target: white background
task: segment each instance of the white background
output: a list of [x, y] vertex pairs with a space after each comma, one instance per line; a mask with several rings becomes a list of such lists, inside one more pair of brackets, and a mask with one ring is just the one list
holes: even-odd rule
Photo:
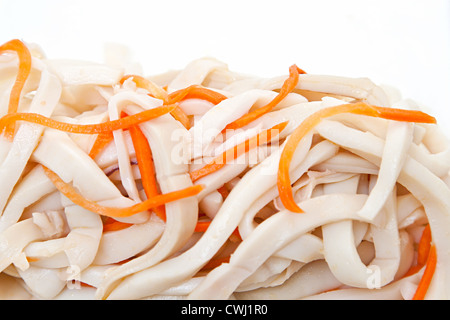
[[104, 44], [117, 43], [128, 46], [134, 54], [134, 58], [142, 64], [146, 76], [182, 67], [191, 60], [205, 56], [213, 56], [227, 63], [231, 70], [263, 76], [287, 74], [288, 67], [294, 62], [309, 73], [328, 74], [371, 78], [375, 83], [393, 85], [400, 89], [404, 96], [414, 99], [430, 110], [450, 137], [450, 1], [444, 0], [257, 0], [162, 0], [158, 1], [118, 0], [0, 0], [0, 43], [16, 38], [39, 44], [50, 58], [70, 58], [102, 61]]

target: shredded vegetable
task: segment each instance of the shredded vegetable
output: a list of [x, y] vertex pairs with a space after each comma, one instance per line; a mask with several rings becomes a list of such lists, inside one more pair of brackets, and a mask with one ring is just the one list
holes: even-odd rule
[[124, 56], [112, 57], [115, 65], [48, 58], [38, 46], [31, 47], [17, 39], [0, 46], [0, 186], [0, 297], [32, 299], [231, 299], [235, 300], [296, 299], [391, 299], [395, 300], [450, 299], [450, 144], [435, 118], [420, 105], [366, 79], [306, 73], [293, 63], [286, 74], [266, 78], [231, 71], [225, 63], [212, 58], [195, 59], [183, 68], [158, 75], [134, 74], [136, 63]]

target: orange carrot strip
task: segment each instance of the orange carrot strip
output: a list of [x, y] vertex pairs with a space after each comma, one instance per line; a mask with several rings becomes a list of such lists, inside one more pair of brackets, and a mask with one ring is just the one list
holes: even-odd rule
[[205, 100], [210, 102], [215, 105], [228, 98], [226, 96], [216, 91], [197, 85], [191, 85], [189, 87], [175, 91], [169, 94], [168, 99], [168, 103], [170, 104], [179, 102], [185, 99], [195, 98]]
[[197, 195], [204, 187], [200, 185], [193, 186], [164, 194], [158, 195], [129, 207], [120, 208], [116, 207], [105, 207], [87, 199], [78, 193], [76, 189], [71, 185], [65, 182], [55, 173], [49, 169], [43, 166], [44, 171], [49, 178], [58, 190], [75, 204], [80, 206], [89, 211], [108, 217], [117, 218], [124, 217], [128, 217], [140, 212], [146, 211], [170, 202]]
[[61, 122], [35, 113], [14, 113], [3, 116], [0, 120], [0, 133], [9, 125], [17, 121], [25, 121], [45, 126], [51, 128], [72, 133], [89, 134], [93, 134], [129, 128], [131, 126], [153, 119], [170, 112], [177, 106], [174, 105], [170, 105], [166, 106], [163, 106], [143, 111], [121, 119], [108, 121], [97, 124], [73, 124]]
[[[153, 97], [163, 100], [164, 104], [168, 104], [168, 95], [166, 91], [162, 88], [156, 85], [149, 80], [141, 76], [135, 75], [125, 75], [120, 81], [121, 85], [126, 80], [131, 78], [137, 87], [144, 89], [150, 92]], [[190, 128], [190, 121], [187, 115], [177, 105], [174, 110], [170, 112], [173, 117], [180, 122], [188, 129]]]
[[141, 76], [137, 75], [125, 75], [127, 76], [123, 76], [119, 82], [122, 84], [128, 79], [132, 79], [132, 80], [136, 85], [139, 89], [140, 88], [147, 90], [154, 97], [158, 99], [160, 99], [164, 101], [167, 101], [167, 92], [162, 88], [158, 86], [149, 80]]
[[223, 167], [230, 161], [235, 159], [252, 149], [258, 146], [271, 140], [273, 135], [278, 135], [286, 126], [288, 122], [287, 121], [276, 125], [269, 129], [265, 130], [253, 137], [227, 150], [203, 167], [190, 173], [192, 181], [194, 182], [203, 177], [217, 171]]
[[[13, 113], [17, 112], [19, 104], [21, 93], [26, 81], [31, 73], [32, 61], [31, 53], [23, 42], [17, 39], [14, 39], [0, 46], [0, 54], [9, 51], [14, 51], [17, 53], [19, 60], [19, 69], [16, 78], [15, 82], [11, 91], [8, 108], [8, 113]], [[12, 125], [7, 128], [6, 133], [6, 137], [12, 138], [14, 130], [14, 125]]]
[[424, 300], [434, 274], [436, 268], [437, 262], [436, 246], [433, 243], [430, 248], [429, 254], [427, 260], [425, 270], [414, 295], [412, 300]]
[[276, 97], [266, 105], [251, 112], [246, 114], [238, 119], [227, 125], [225, 129], [235, 130], [236, 129], [241, 128], [269, 112], [283, 100], [296, 86], [298, 82], [299, 78], [299, 74], [306, 73], [295, 65], [292, 65], [289, 69], [289, 75], [288, 79], [286, 79], [281, 88], [280, 91]]
[[[135, 151], [142, 182], [145, 193], [147, 198], [151, 198], [159, 194], [156, 178], [156, 174], [153, 159], [152, 152], [147, 139], [143, 133], [138, 126], [133, 126], [129, 128], [129, 129]], [[164, 222], [166, 220], [165, 207], [163, 206], [159, 206], [152, 209]]]
[[12, 113], [17, 112], [21, 92], [28, 77], [31, 71], [32, 61], [31, 53], [23, 42], [17, 39], [14, 39], [0, 46], [0, 54], [9, 51], [14, 51], [17, 53], [19, 60], [19, 67], [18, 74], [11, 92], [8, 110], [8, 113]]
[[95, 159], [99, 153], [103, 150], [106, 145], [111, 142], [114, 138], [112, 131], [106, 131], [108, 132], [103, 132], [98, 134], [96, 139], [89, 153], [89, 156], [93, 159]]
[[189, 130], [191, 126], [190, 124], [190, 120], [188, 116], [186, 114], [179, 106], [175, 107], [173, 111], [171, 111], [171, 115], [182, 124], [185, 128]]
[[105, 221], [103, 225], [103, 232], [116, 231], [125, 229], [133, 225], [134, 224], [128, 223], [126, 223], [118, 221], [112, 218], [108, 217]]
[[217, 190], [221, 195], [224, 200], [227, 198], [230, 192], [226, 187], [225, 185], [224, 185], [217, 189]]
[[292, 191], [289, 174], [290, 164], [298, 144], [304, 136], [312, 130], [322, 119], [344, 113], [351, 113], [393, 120], [402, 121], [428, 123], [436, 123], [436, 119], [421, 111], [417, 111], [389, 108], [383, 108], [370, 105], [363, 103], [355, 103], [351, 104], [345, 104], [333, 107], [322, 109], [314, 113], [305, 119], [294, 131], [290, 136], [282, 152], [280, 159], [277, 181], [277, 185], [280, 197], [285, 208], [294, 212], [303, 212], [294, 201]]

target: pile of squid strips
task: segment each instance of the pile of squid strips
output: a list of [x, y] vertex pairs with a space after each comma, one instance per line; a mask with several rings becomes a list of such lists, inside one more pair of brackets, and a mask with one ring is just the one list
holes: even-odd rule
[[15, 39], [0, 45], [0, 299], [448, 299], [450, 295], [450, 154], [448, 140], [431, 115], [424, 113], [414, 101], [404, 98], [392, 87], [375, 85], [370, 79], [309, 74], [292, 64], [287, 75], [264, 78], [231, 71], [225, 63], [209, 57], [194, 60], [181, 69], [146, 77], [141, 66], [119, 50], [109, 50], [103, 64], [83, 61], [48, 59], [40, 46]]

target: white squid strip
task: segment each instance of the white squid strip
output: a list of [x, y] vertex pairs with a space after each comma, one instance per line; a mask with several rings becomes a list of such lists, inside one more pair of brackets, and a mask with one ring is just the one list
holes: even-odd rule
[[100, 216], [78, 206], [68, 206], [64, 209], [70, 230], [69, 234], [66, 236], [64, 244], [64, 251], [68, 257], [69, 267], [76, 268], [80, 272], [92, 264], [96, 256], [103, 230], [103, 224]]
[[355, 246], [355, 242], [352, 225], [352, 221], [348, 220], [327, 225], [322, 227], [324, 244], [325, 258], [336, 278], [343, 283], [355, 287], [372, 288], [381, 287], [392, 281], [398, 269], [400, 258], [400, 243], [396, 221], [395, 211], [391, 208], [386, 210], [389, 219], [384, 228], [378, 228], [371, 224], [372, 237], [373, 237], [376, 250], [376, 256], [369, 266], [365, 266], [358, 254]]
[[[210, 260], [221, 247], [236, 228], [244, 213], [259, 196], [276, 183], [276, 176], [272, 172], [276, 172], [280, 151], [268, 157], [260, 164], [248, 172], [233, 189], [228, 196], [222, 207], [202, 237], [193, 247], [177, 257], [162, 262], [150, 268], [141, 271], [123, 280], [107, 298], [114, 299], [120, 299], [126, 296], [131, 299], [153, 295], [172, 286], [176, 283], [184, 280], [192, 276], [206, 263]], [[311, 143], [311, 138], [303, 140], [295, 155], [295, 164], [305, 157]], [[253, 190], [249, 195], [245, 190]], [[185, 268], [179, 268], [180, 262]]]
[[30, 300], [33, 296], [23, 287], [23, 281], [14, 277], [12, 277], [3, 272], [4, 273], [0, 273], [0, 300]]
[[65, 288], [61, 293], [54, 298], [54, 300], [94, 300], [95, 298], [95, 294], [96, 290], [95, 288], [87, 287], [80, 286], [79, 288], [77, 284], [74, 284], [70, 286]]
[[[135, 201], [140, 201], [140, 197], [131, 168], [129, 155], [129, 151], [127, 148], [127, 144], [123, 134], [123, 129], [114, 130], [113, 134], [118, 156], [119, 171], [123, 185], [129, 196]], [[162, 105], [162, 101], [151, 97], [146, 94], [138, 94], [134, 92], [120, 92], [110, 98], [108, 105], [109, 114], [110, 120], [115, 120], [120, 119], [121, 112], [127, 103], [134, 103], [147, 109], [151, 109]]]
[[54, 269], [68, 267], [70, 264], [67, 256], [64, 251], [65, 247], [65, 237], [60, 238], [41, 241], [35, 241], [31, 243], [25, 247], [24, 251], [27, 257], [31, 259], [30, 265], [43, 268], [50, 268]]
[[152, 215], [147, 222], [139, 224], [135, 224], [127, 228], [120, 230], [107, 232], [103, 233], [97, 253], [94, 262], [95, 265], [105, 265], [120, 262], [132, 257], [152, 247], [160, 238], [164, 230], [165, 223], [154, 215]]
[[[50, 169], [60, 176], [62, 180], [68, 183], [72, 182], [75, 188], [79, 190], [80, 194], [92, 201], [96, 201], [104, 205], [123, 207], [135, 204], [132, 200], [123, 196], [118, 189], [108, 178], [92, 159], [75, 144], [65, 133], [52, 130], [45, 130], [40, 143], [33, 153], [32, 159], [42, 164]], [[148, 212], [142, 212], [127, 218], [116, 219], [124, 222], [137, 223], [148, 220]]]
[[215, 105], [210, 102], [202, 99], [190, 98], [191, 99], [186, 99], [182, 101], [179, 103], [179, 107], [185, 114], [189, 116], [189, 115], [202, 116], [214, 106]]
[[[335, 155], [339, 149], [336, 146], [326, 141], [322, 141], [309, 150], [304, 159], [300, 162], [298, 158], [293, 160], [291, 167], [292, 172], [291, 175], [294, 181], [300, 177], [311, 167], [316, 165]], [[272, 180], [271, 182], [273, 183], [267, 191], [258, 197], [246, 211], [239, 224], [239, 232], [242, 238], [244, 239], [252, 233], [256, 227], [254, 220], [255, 215], [268, 203], [273, 200], [278, 196], [278, 190], [276, 184]], [[269, 162], [266, 168], [261, 168], [262, 174], [270, 175], [276, 175], [276, 170], [275, 165], [270, 166]], [[275, 170], [270, 170], [273, 166]], [[263, 162], [261, 166], [266, 165]]]
[[[21, 175], [34, 149], [38, 143], [41, 135], [44, 129], [40, 126], [26, 123], [20, 125], [8, 154], [0, 166], [0, 179], [2, 182], [0, 188], [0, 212], [3, 210], [14, 187]], [[50, 116], [54, 109], [59, 99], [61, 91], [61, 85], [58, 79], [47, 71], [45, 69], [42, 73], [41, 80], [35, 96], [29, 108], [29, 112], [38, 113], [46, 116]]]
[[192, 158], [195, 159], [201, 156], [206, 148], [214, 141], [217, 136], [226, 126], [228, 124], [246, 114], [255, 103], [262, 99], [269, 101], [275, 97], [276, 93], [272, 91], [258, 90], [251, 90], [240, 95], [229, 98], [220, 102], [204, 114], [195, 124], [190, 130], [192, 142]]
[[376, 184], [370, 193], [368, 200], [359, 213], [361, 215], [369, 219], [374, 219], [381, 210], [390, 194], [394, 188], [401, 169], [405, 161], [407, 153], [412, 142], [413, 124], [401, 122], [390, 122], [385, 142], [385, 146]]
[[249, 276], [273, 254], [295, 239], [317, 227], [325, 224], [346, 219], [360, 220], [356, 213], [362, 206], [367, 197], [366, 195], [332, 194], [307, 200], [299, 204], [304, 213], [299, 214], [286, 211], [281, 211], [262, 222], [240, 245], [231, 257], [229, 263], [225, 263], [211, 271], [203, 282], [188, 296], [192, 299], [226, 299], [234, 292], [241, 282]]
[[290, 259], [273, 256], [265, 261], [255, 272], [242, 282], [236, 290], [237, 292], [246, 291], [262, 287], [271, 287], [276, 286], [281, 284], [294, 273], [300, 269], [304, 264], [299, 262], [290, 260]]

